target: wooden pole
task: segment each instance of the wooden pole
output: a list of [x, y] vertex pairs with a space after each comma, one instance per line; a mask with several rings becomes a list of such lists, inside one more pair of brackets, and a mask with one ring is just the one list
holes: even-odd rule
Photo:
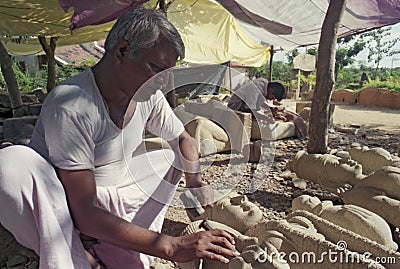
[[341, 19], [346, 6], [347, 0], [331, 0], [322, 26], [318, 52], [318, 62], [315, 91], [313, 96], [311, 110], [309, 128], [309, 140], [307, 148], [308, 153], [312, 154], [317, 153], [323, 154], [327, 152], [328, 144], [328, 126], [329, 122], [328, 115], [328, 109], [332, 92], [334, 85], [335, 60], [337, 40], [337, 34]]
[[274, 48], [275, 47], [271, 46], [270, 50], [269, 71], [269, 81], [272, 81], [273, 77], [273, 60], [274, 52]]

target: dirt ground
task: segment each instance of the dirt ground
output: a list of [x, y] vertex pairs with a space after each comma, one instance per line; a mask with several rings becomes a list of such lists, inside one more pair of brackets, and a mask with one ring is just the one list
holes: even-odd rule
[[[277, 141], [274, 156], [274, 161], [270, 169], [263, 171], [263, 182], [254, 193], [245, 193], [251, 201], [261, 208], [265, 220], [282, 219], [291, 211], [291, 201], [300, 195], [305, 194], [316, 196], [322, 200], [330, 200], [337, 204], [342, 204], [340, 197], [322, 190], [318, 185], [308, 182], [306, 189], [301, 189], [294, 186], [291, 175], [287, 173], [286, 164], [298, 151], [306, 149], [307, 139], [302, 140], [292, 138]], [[358, 143], [371, 147], [381, 147], [387, 150], [393, 155], [398, 156], [398, 145], [400, 141], [400, 110], [374, 107], [363, 107], [356, 105], [335, 104], [334, 123], [335, 127], [340, 125], [347, 126], [354, 125], [359, 131], [355, 133], [342, 133], [335, 130], [329, 133], [329, 145], [330, 149], [344, 150], [354, 143]], [[170, 207], [167, 212], [163, 228], [163, 232], [171, 235], [178, 236], [190, 221], [183, 208]], [[37, 258], [33, 257], [22, 250], [18, 250], [5, 244], [0, 233], [0, 247], [8, 250], [4, 253], [0, 253], [1, 260], [7, 259], [8, 261], [22, 259], [22, 264], [29, 265], [25, 267], [20, 265], [12, 266], [0, 263], [0, 268], [37, 268]], [[229, 154], [216, 154], [217, 161], [202, 174], [203, 179], [211, 183], [220, 177], [228, 167], [227, 161], [223, 158], [229, 158]], [[242, 180], [248, 183], [256, 169], [254, 164], [247, 164], [245, 175]], [[176, 264], [163, 260], [157, 259], [158, 264], [166, 268], [178, 268]], [[295, 101], [286, 99], [283, 104], [290, 109], [295, 110]], [[395, 240], [400, 243], [398, 234], [394, 234]], [[242, 183], [237, 186], [239, 191]]]
[[[335, 104], [335, 108], [334, 112], [333, 117], [334, 124], [347, 125], [353, 124], [360, 125], [361, 127], [377, 129], [390, 131], [395, 132], [400, 132], [400, 110], [382, 107], [368, 107], [357, 105], [339, 104]], [[283, 100], [283, 104], [294, 111], [295, 111], [296, 103], [294, 100]]]
[[[346, 150], [352, 143], [358, 143], [371, 147], [381, 147], [387, 150], [392, 154], [398, 156], [398, 145], [400, 141], [400, 110], [396, 110], [379, 107], [365, 107], [354, 105], [336, 104], [334, 114], [334, 128], [329, 134], [329, 148], [339, 150]], [[265, 172], [265, 174], [262, 185], [253, 193], [245, 193], [251, 201], [260, 207], [266, 220], [277, 219], [283, 219], [291, 210], [291, 201], [300, 195], [305, 194], [316, 196], [321, 200], [330, 200], [335, 204], [343, 204], [343, 201], [337, 196], [321, 189], [318, 184], [307, 182], [307, 189], [299, 189], [294, 186], [286, 168], [286, 163], [290, 159], [300, 150], [305, 150], [307, 145], [307, 140], [302, 140], [292, 138], [277, 141], [274, 162], [270, 170]], [[185, 228], [189, 220], [182, 208], [170, 208], [167, 213], [163, 229], [165, 233], [176, 236]], [[218, 177], [222, 170], [227, 168], [222, 164], [216, 164], [209, 171], [202, 173], [202, 177], [210, 183]], [[357, 128], [357, 132], [353, 133], [343, 133], [336, 130], [338, 126], [348, 127], [351, 125]], [[295, 111], [296, 104], [294, 100], [284, 100], [283, 103], [288, 109]], [[175, 264], [162, 260], [157, 261], [171, 268], [178, 268]], [[250, 175], [255, 168], [250, 163], [246, 173]], [[400, 242], [397, 234], [394, 231], [393, 236], [395, 241]]]

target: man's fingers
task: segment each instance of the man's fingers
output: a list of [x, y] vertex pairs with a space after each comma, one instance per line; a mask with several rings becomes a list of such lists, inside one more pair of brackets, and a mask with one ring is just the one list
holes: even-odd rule
[[223, 230], [215, 229], [210, 231], [217, 239], [216, 238], [216, 242], [231, 249], [235, 249], [234, 244], [235, 246], [235, 242], [233, 236], [232, 236], [227, 232]]

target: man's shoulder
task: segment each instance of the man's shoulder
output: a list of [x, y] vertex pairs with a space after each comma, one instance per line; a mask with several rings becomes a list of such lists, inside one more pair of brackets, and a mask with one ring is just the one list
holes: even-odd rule
[[75, 111], [81, 114], [86, 114], [92, 112], [96, 112], [98, 109], [98, 103], [102, 101], [100, 94], [95, 92], [97, 89], [94, 83], [92, 75], [86, 71], [83, 72], [59, 84], [51, 91], [47, 97], [43, 106], [44, 110], [52, 110], [54, 107], [56, 110], [63, 109], [73, 111]]

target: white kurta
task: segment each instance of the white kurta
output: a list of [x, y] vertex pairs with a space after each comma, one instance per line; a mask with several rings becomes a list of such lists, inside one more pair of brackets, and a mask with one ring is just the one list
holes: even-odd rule
[[[184, 129], [182, 123], [177, 119], [164, 97], [161, 91], [157, 91], [148, 101], [129, 104], [133, 115], [120, 130], [111, 120], [90, 69], [58, 86], [47, 96], [29, 146], [37, 152], [21, 146], [10, 147], [0, 151], [0, 201], [2, 205], [14, 204], [14, 209], [6, 214], [0, 213], [0, 222], [15, 235], [20, 242], [35, 250], [40, 256], [41, 268], [86, 268], [84, 256], [81, 256], [82, 248], [74, 232], [65, 199], [65, 194], [52, 166], [68, 170], [91, 169], [94, 173], [97, 187], [98, 205], [125, 219], [143, 227], [160, 232], [167, 206], [173, 195], [181, 173], [174, 168], [177, 160], [173, 151], [168, 149], [146, 152], [134, 152], [142, 142], [145, 129], [168, 141], [177, 137]], [[119, 249], [112, 245], [101, 242], [93, 247], [93, 252], [110, 268], [147, 268], [152, 261], [148, 256]], [[25, 227], [14, 229], [14, 223], [33, 218], [29, 212], [33, 212], [34, 220], [27, 223], [37, 223], [37, 236], [25, 235]], [[58, 202], [48, 198], [56, 195], [63, 203], [62, 209], [56, 209], [63, 214], [62, 219], [56, 217], [50, 222], [47, 216]], [[54, 226], [61, 227], [57, 235], [48, 230], [45, 235], [39, 228], [42, 223], [46, 223], [50, 230]], [[61, 239], [66, 247], [46, 255], [42, 245], [47, 249], [53, 248]], [[24, 169], [16, 169], [15, 163], [24, 158]], [[25, 180], [32, 183], [33, 188], [18, 188], [26, 185]], [[16, 176], [20, 182], [17, 186], [12, 186]], [[69, 262], [59, 259], [57, 255], [63, 255]], [[37, 167], [36, 163], [40, 163], [46, 169]], [[21, 195], [27, 198], [14, 200]], [[42, 209], [43, 203], [49, 203]], [[13, 210], [19, 211], [14, 216]], [[64, 230], [64, 225], [71, 228]], [[75, 244], [81, 247], [74, 249]], [[63, 234], [61, 238], [59, 232]]]

